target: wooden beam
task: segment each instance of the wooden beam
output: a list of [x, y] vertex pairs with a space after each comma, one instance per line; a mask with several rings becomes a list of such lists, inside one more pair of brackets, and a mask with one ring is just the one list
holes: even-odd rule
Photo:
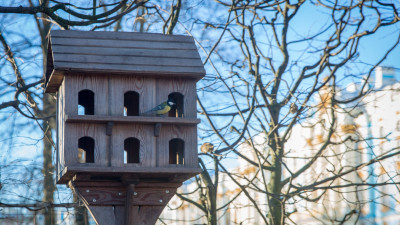
[[157, 180], [169, 181], [178, 182], [182, 182], [195, 176], [201, 172], [201, 169], [198, 167], [184, 167], [184, 165], [170, 165], [170, 167], [156, 167], [158, 168], [150, 167], [112, 167], [92, 166], [79, 165], [75, 166], [65, 166], [61, 174], [60, 180], [57, 181], [57, 184], [66, 184], [75, 177], [84, 176], [81, 180], [89, 179], [86, 177], [90, 177], [98, 180], [102, 178], [105, 179], [111, 178], [117, 180], [124, 178], [125, 179], [138, 180], [143, 179], [156, 181]]
[[200, 119], [194, 118], [186, 118], [164, 117], [157, 117], [135, 116], [112, 116], [90, 115], [65, 115], [65, 121], [68, 123], [104, 123], [104, 124], [108, 122], [121, 123], [150, 124], [154, 124], [158, 123], [162, 124], [179, 125], [190, 126], [199, 124], [201, 122]]

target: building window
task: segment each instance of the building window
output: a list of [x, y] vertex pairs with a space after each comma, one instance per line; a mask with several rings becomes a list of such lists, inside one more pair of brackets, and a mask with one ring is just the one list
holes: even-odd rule
[[175, 103], [174, 107], [173, 105], [172, 107], [168, 114], [169, 117], [184, 117], [184, 97], [181, 93], [175, 92], [172, 93], [168, 95], [168, 99], [172, 99]]
[[139, 116], [139, 95], [137, 92], [133, 91], [129, 91], [124, 94], [124, 116]]
[[184, 141], [181, 139], [176, 138], [169, 141], [169, 164], [184, 164]]
[[83, 137], [78, 140], [78, 161], [81, 163], [93, 163], [95, 162], [94, 157], [94, 150], [95, 142], [93, 138], [89, 137]]
[[138, 139], [131, 137], [124, 140], [124, 164], [133, 163], [140, 163], [140, 142]]
[[94, 115], [94, 92], [86, 89], [87, 90], [83, 90], [78, 93], [78, 115]]

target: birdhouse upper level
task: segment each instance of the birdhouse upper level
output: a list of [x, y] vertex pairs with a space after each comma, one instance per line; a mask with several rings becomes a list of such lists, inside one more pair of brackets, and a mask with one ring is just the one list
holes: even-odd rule
[[[80, 174], [94, 176], [122, 176], [134, 178], [147, 177], [185, 179], [199, 172], [197, 157], [197, 125], [199, 121], [196, 117], [196, 82], [206, 74], [193, 39], [189, 36], [140, 33], [77, 31], [52, 31], [49, 40], [46, 77], [46, 93], [57, 93], [57, 179], [59, 183], [64, 183]], [[169, 112], [162, 116], [147, 112], [171, 98], [174, 103]]]

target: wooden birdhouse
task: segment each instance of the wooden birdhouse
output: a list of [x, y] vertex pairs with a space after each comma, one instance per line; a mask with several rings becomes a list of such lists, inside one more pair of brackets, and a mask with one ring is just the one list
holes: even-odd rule
[[[196, 82], [206, 74], [193, 39], [187, 36], [137, 33], [80, 31], [52, 31], [49, 39], [46, 76], [47, 80], [46, 93], [57, 93], [57, 153], [56, 178], [58, 184], [67, 184], [80, 196], [99, 224], [154, 224], [165, 205], [183, 182], [199, 173], [197, 153], [197, 125], [199, 121], [196, 117]], [[175, 104], [167, 114], [159, 116], [147, 111], [171, 98]]]

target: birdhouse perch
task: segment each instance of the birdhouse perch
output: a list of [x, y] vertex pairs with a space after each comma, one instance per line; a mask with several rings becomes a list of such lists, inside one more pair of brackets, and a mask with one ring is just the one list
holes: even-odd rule
[[[199, 173], [197, 153], [197, 125], [200, 121], [196, 117], [196, 82], [204, 76], [205, 72], [196, 47], [192, 38], [187, 36], [140, 33], [77, 31], [52, 31], [49, 39], [45, 91], [57, 94], [57, 152], [56, 179], [58, 184], [66, 184], [76, 192], [90, 211], [98, 224], [154, 224], [166, 204], [183, 182]], [[162, 116], [144, 113], [170, 98], [172, 102], [169, 112]]]

